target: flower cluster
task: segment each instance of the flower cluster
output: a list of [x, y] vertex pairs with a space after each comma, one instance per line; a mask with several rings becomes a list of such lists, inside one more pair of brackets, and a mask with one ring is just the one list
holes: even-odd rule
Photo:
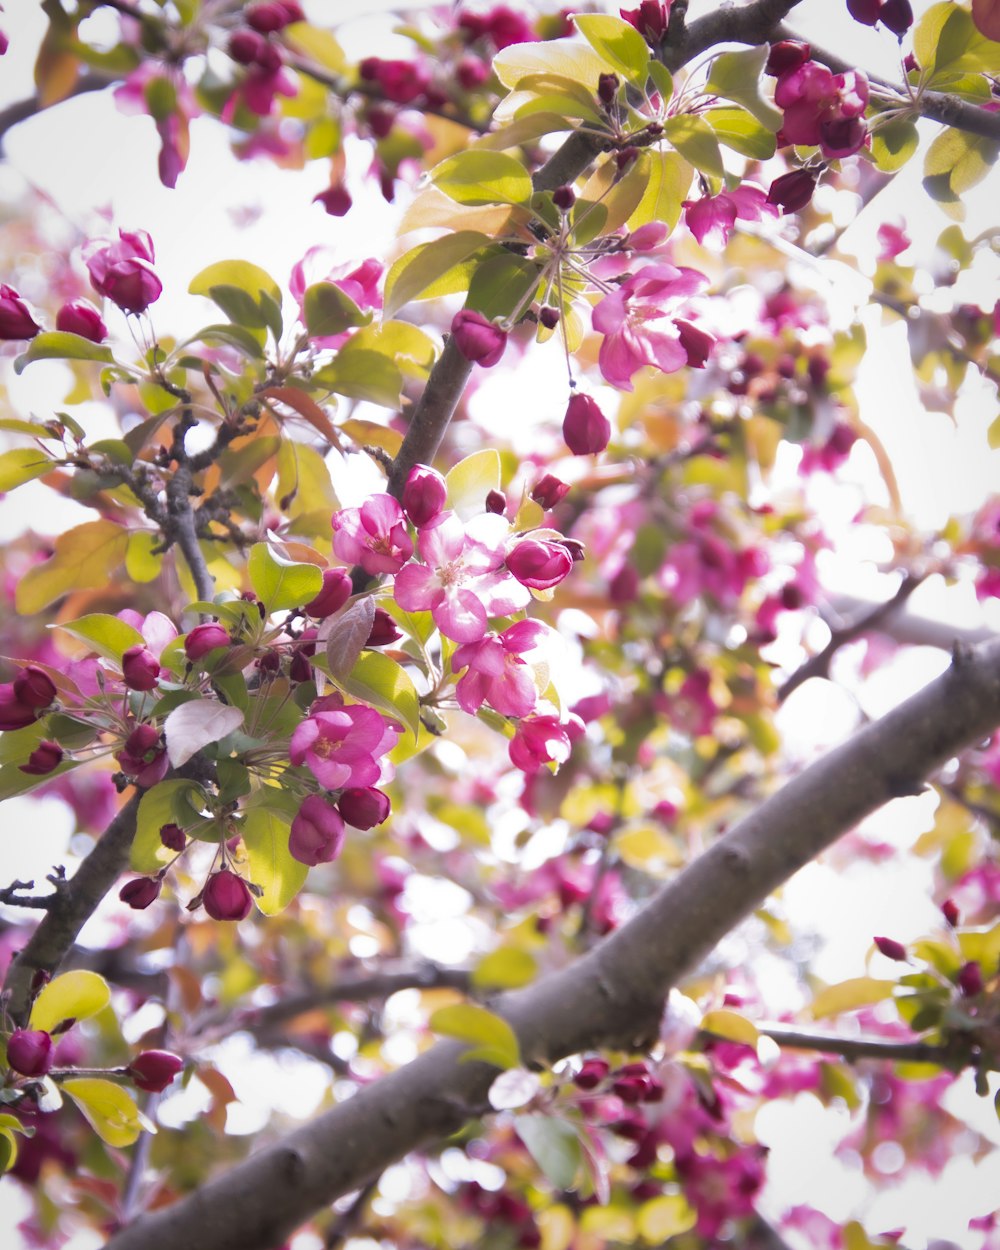
[[[793, 55], [790, 66], [778, 73], [775, 89], [775, 102], [784, 112], [781, 137], [787, 144], [819, 146], [824, 157], [829, 160], [846, 157], [858, 151], [866, 141], [867, 131], [863, 118], [869, 97], [868, 80], [862, 71], [835, 74], [825, 66], [806, 58], [796, 65]], [[805, 47], [805, 58], [810, 51]]]

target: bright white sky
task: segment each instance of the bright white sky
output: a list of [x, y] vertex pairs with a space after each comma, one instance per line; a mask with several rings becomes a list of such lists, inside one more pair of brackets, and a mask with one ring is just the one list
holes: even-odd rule
[[[315, 162], [299, 174], [275, 173], [267, 163], [232, 161], [224, 129], [212, 121], [194, 121], [190, 164], [173, 192], [162, 187], [155, 176], [156, 143], [150, 119], [120, 115], [107, 92], [74, 100], [17, 128], [6, 139], [7, 164], [0, 166], [0, 201], [15, 207], [28, 185], [44, 193], [52, 222], [63, 222], [66, 239], [107, 234], [110, 227], [147, 228], [154, 240], [165, 294], [153, 309], [156, 323], [176, 333], [203, 324], [207, 305], [185, 293], [191, 277], [210, 262], [234, 255], [260, 263], [284, 286], [292, 266], [311, 245], [326, 244], [340, 261], [367, 254], [391, 258], [397, 212], [362, 183], [366, 155], [359, 145], [350, 149], [350, 183], [362, 208], [344, 220], [327, 217], [310, 199], [327, 183], [325, 162]], [[959, 421], [924, 411], [917, 400], [901, 325], [880, 333], [876, 317], [866, 319], [873, 341], [858, 382], [864, 417], [882, 437], [898, 470], [906, 509], [926, 528], [977, 505], [1000, 480], [1000, 454], [987, 451], [984, 431], [996, 412], [994, 391], [970, 377], [958, 406]], [[890, 894], [872, 873], [838, 874], [814, 864], [788, 886], [783, 904], [791, 918], [807, 919], [825, 942], [817, 971], [832, 980], [861, 973], [872, 932], [886, 932], [906, 942], [934, 922], [924, 873], [897, 871]], [[832, 1121], [807, 1098], [790, 1108], [771, 1106], [759, 1124], [774, 1152], [770, 1209], [806, 1200], [839, 1219], [864, 1197], [864, 1181], [830, 1156]], [[1000, 1158], [978, 1164], [960, 1157], [938, 1183], [909, 1184], [871, 1197], [870, 1230], [906, 1225], [906, 1243], [914, 1250], [938, 1235], [972, 1247], [964, 1228], [969, 1215], [985, 1213], [1000, 1185]], [[917, 159], [853, 226], [854, 199], [843, 196], [835, 207], [838, 225], [848, 226], [841, 245], [858, 256], [858, 269], [824, 260], [819, 275], [838, 314], [849, 321], [853, 305], [865, 301], [877, 224], [884, 219], [904, 221], [921, 257], [948, 222], [919, 187], [920, 163]], [[898, 46], [890, 33], [862, 28], [848, 18], [842, 0], [808, 0], [793, 16], [797, 32], [891, 80], [898, 80]], [[5, 847], [5, 878], [40, 876], [64, 858], [69, 826], [64, 806], [55, 801], [11, 800], [4, 811], [9, 826], [28, 819], [40, 836]], [[31, 93], [31, 64], [45, 21], [35, 0], [6, 0], [0, 22], [10, 37], [10, 50], [0, 66], [0, 106]], [[802, 757], [830, 746], [857, 725], [857, 709], [851, 698], [828, 687], [805, 709], [787, 708]], [[565, 377], [558, 359], [503, 375], [504, 410], [549, 414], [565, 402]], [[45, 413], [62, 403], [67, 376], [59, 367], [36, 367], [6, 381], [15, 407]], [[338, 31], [349, 53], [407, 54], [409, 43], [394, 49], [379, 14], [393, 5], [369, 2], [364, 16]], [[870, 537], [862, 537], [828, 573], [841, 588], [880, 595]], [[872, 821], [884, 838], [904, 844], [931, 821], [931, 804], [922, 798], [891, 804]], [[0, 505], [0, 539], [18, 532], [40, 502], [52, 516], [51, 496], [30, 484]], [[961, 281], [962, 299], [991, 307], [1000, 269], [995, 258]], [[905, 685], [922, 685], [942, 661], [934, 652], [923, 652], [898, 674], [884, 702], [898, 702]], [[996, 178], [969, 199], [968, 234], [996, 225]], [[334, 24], [359, 12], [350, 0], [304, 0], [308, 15], [321, 24]], [[962, 1096], [962, 1113], [974, 1117], [978, 1128], [1000, 1142], [990, 1102]], [[303, 1073], [279, 1088], [306, 1115], [318, 1093]], [[262, 1087], [247, 1059], [233, 1059], [232, 1075], [248, 1089]], [[860, 485], [872, 487], [872, 465], [863, 451], [851, 460]], [[967, 624], [979, 623], [969, 599], [958, 610]], [[692, 0], [692, 17], [714, 8], [714, 0]], [[846, 544], [851, 517], [845, 513], [838, 524]], [[66, 523], [77, 519], [67, 504]]]

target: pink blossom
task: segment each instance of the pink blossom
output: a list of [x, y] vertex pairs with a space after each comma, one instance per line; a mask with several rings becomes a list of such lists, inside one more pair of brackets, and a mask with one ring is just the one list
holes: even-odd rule
[[877, 236], [880, 247], [878, 257], [879, 261], [892, 261], [911, 246], [911, 241], [903, 227], [886, 221], [878, 227]]
[[491, 367], [499, 362], [505, 351], [508, 335], [504, 330], [478, 312], [468, 309], [462, 309], [453, 318], [451, 329], [453, 340], [460, 353], [469, 361], [485, 368]]
[[[679, 269], [669, 265], [656, 265], [646, 267], [603, 298], [593, 309], [592, 322], [594, 329], [605, 336], [599, 351], [599, 364], [604, 379], [621, 389], [632, 390], [632, 375], [644, 365], [653, 365], [665, 372], [674, 372], [687, 364], [687, 353], [680, 341], [679, 332], [670, 317], [687, 298], [701, 290], [708, 280], [693, 269]], [[650, 328], [650, 322], [666, 322], [657, 329]]]
[[570, 572], [574, 561], [571, 552], [561, 543], [535, 538], [524, 538], [514, 543], [507, 556], [506, 566], [521, 585], [537, 590], [549, 589], [562, 582]]
[[327, 711], [314, 712], [297, 726], [291, 737], [289, 755], [294, 766], [306, 766], [326, 789], [335, 790], [347, 787], [365, 787], [375, 785], [383, 773], [378, 759], [394, 748], [401, 730], [372, 708], [358, 704]]
[[397, 573], [413, 554], [413, 543], [408, 534], [404, 514], [398, 502], [387, 493], [373, 494], [361, 507], [343, 509], [334, 513], [331, 519], [334, 549], [339, 558], [350, 564], [360, 564], [368, 574]]
[[598, 454], [606, 449], [611, 436], [611, 424], [594, 399], [584, 393], [574, 393], [569, 400], [562, 427], [563, 437], [569, 450], [575, 455]]
[[63, 304], [57, 312], [56, 323], [57, 330], [75, 334], [95, 343], [101, 343], [107, 336], [107, 329], [97, 309], [87, 300], [78, 300]]
[[459, 681], [456, 690], [457, 703], [467, 712], [473, 715], [485, 702], [503, 715], [525, 717], [534, 707], [537, 700], [537, 690], [533, 670], [521, 656], [536, 647], [546, 628], [539, 621], [524, 620], [498, 634], [490, 633], [479, 641], [467, 643], [459, 647], [452, 658], [452, 669], [456, 672], [463, 668], [468, 670]]
[[706, 593], [723, 607], [734, 606], [739, 599], [748, 580], [761, 574], [767, 566], [763, 551], [751, 547], [737, 552], [712, 533], [698, 533], [696, 541], [684, 541], [671, 547], [666, 561], [659, 574], [660, 583], [679, 604], [685, 604]]
[[727, 1157], [693, 1151], [677, 1157], [675, 1167], [688, 1201], [696, 1208], [698, 1215], [696, 1230], [700, 1237], [713, 1238], [717, 1236], [727, 1221], [752, 1215], [754, 1208], [754, 1199], [765, 1180], [766, 1148], [757, 1145], [740, 1147]]
[[775, 103], [784, 110], [782, 134], [786, 142], [803, 145], [819, 145], [827, 160], [852, 154], [862, 146], [867, 133], [863, 118], [868, 101], [868, 82], [865, 74], [857, 70], [835, 75], [826, 67], [813, 61], [807, 61], [798, 68], [778, 78], [775, 92]]
[[397, 603], [407, 611], [431, 611], [436, 624], [443, 634], [457, 642], [468, 643], [480, 641], [488, 629], [488, 616], [505, 615], [527, 605], [531, 596], [502, 571], [507, 522], [495, 514], [481, 514], [464, 527], [455, 513], [447, 512], [420, 531], [417, 544], [424, 563], [410, 563], [395, 578], [394, 595]]
[[36, 323], [27, 305], [15, 289], [8, 285], [0, 285], [0, 340], [14, 341], [31, 339], [38, 333], [41, 327]]
[[557, 717], [549, 715], [535, 715], [519, 720], [515, 734], [509, 745], [509, 754], [511, 761], [516, 767], [529, 774], [535, 773], [544, 765], [551, 762], [558, 764], [564, 763], [569, 757], [572, 739], [583, 733], [583, 723], [572, 716], [569, 722], [561, 722]]
[[[356, 265], [349, 262], [336, 265], [330, 265], [332, 253], [322, 246], [314, 246], [292, 268], [288, 287], [304, 316], [304, 297], [306, 288], [320, 282], [330, 283], [338, 287], [362, 310], [380, 310], [382, 306], [380, 283], [384, 268], [383, 264], [375, 258], [368, 258]], [[340, 346], [349, 336], [349, 331], [333, 335], [315, 337], [311, 340], [317, 347], [332, 348]]]
[[343, 845], [345, 834], [344, 822], [338, 809], [319, 795], [310, 795], [303, 802], [291, 825], [289, 840], [289, 852], [297, 861], [311, 866], [332, 861], [338, 856]]
[[696, 201], [684, 201], [686, 223], [700, 245], [708, 238], [711, 247], [720, 247], [725, 245], [737, 220], [759, 221], [764, 215], [776, 215], [776, 207], [768, 201], [767, 194], [762, 188], [746, 182], [732, 191], [723, 192], [715, 196], [704, 196]]
[[672, 0], [642, 0], [637, 9], [631, 10], [619, 9], [620, 16], [640, 33], [652, 47], [658, 48], [667, 29], [669, 18], [669, 11]]
[[85, 261], [92, 285], [99, 294], [109, 299], [125, 312], [137, 314], [142, 312], [162, 294], [162, 284], [152, 268], [155, 257], [152, 241], [148, 233], [142, 230], [128, 232], [119, 230], [119, 242], [105, 244], [91, 243], [85, 251]]

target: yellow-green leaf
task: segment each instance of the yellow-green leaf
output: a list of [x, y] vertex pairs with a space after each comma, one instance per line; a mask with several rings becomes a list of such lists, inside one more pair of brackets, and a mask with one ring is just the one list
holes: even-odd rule
[[70, 1078], [62, 1082], [61, 1088], [76, 1104], [99, 1136], [112, 1147], [119, 1148], [133, 1144], [143, 1130], [155, 1133], [155, 1127], [143, 1118], [132, 1096], [118, 1085], [104, 1078]]
[[401, 721], [417, 737], [419, 730], [419, 697], [411, 679], [401, 665], [385, 654], [369, 650], [359, 658], [350, 676], [337, 682], [348, 694], [379, 709], [392, 718]]
[[611, 66], [589, 46], [564, 40], [554, 40], [545, 42], [514, 44], [498, 52], [493, 61], [493, 71], [507, 89], [515, 89], [523, 78], [537, 74], [552, 74], [573, 80], [596, 92], [599, 76], [608, 71]]
[[35, 1001], [30, 1018], [30, 1028], [50, 1032], [65, 1020], [87, 1018], [102, 1010], [110, 1000], [110, 989], [106, 981], [96, 973], [84, 970], [76, 970], [58, 976], [44, 986]]
[[160, 535], [147, 531], [134, 531], [129, 535], [125, 558], [126, 571], [130, 579], [141, 584], [147, 583], [155, 579], [161, 571], [164, 554], [162, 550], [155, 550], [163, 543]]
[[757, 47], [733, 52], [724, 52], [714, 58], [705, 91], [741, 105], [771, 132], [776, 132], [782, 124], [782, 112], [761, 96], [760, 79], [769, 54], [769, 49], [766, 43]]
[[558, 1190], [567, 1190], [573, 1187], [583, 1156], [578, 1131], [567, 1122], [549, 1115], [532, 1113], [518, 1116], [515, 1121], [515, 1130], [530, 1154], [545, 1175]]
[[46, 453], [36, 448], [17, 448], [0, 454], [0, 492], [7, 492], [26, 482], [44, 475], [53, 467], [53, 461]]
[[531, 177], [521, 161], [506, 153], [474, 148], [459, 153], [445, 160], [431, 172], [431, 180], [443, 192], [459, 203], [468, 205], [503, 204], [521, 204], [526, 202], [532, 194]]
[[489, 953], [479, 962], [472, 975], [472, 982], [478, 988], [501, 989], [518, 988], [531, 982], [537, 974], [537, 962], [529, 952], [518, 947], [506, 946]]
[[738, 1042], [755, 1048], [760, 1036], [755, 1025], [743, 1015], [729, 1009], [719, 1009], [708, 1012], [703, 1018], [700, 1026], [703, 1031], [730, 1041]]
[[881, 1001], [891, 996], [896, 986], [894, 981], [859, 976], [828, 987], [815, 996], [810, 1009], [811, 1014], [814, 1019], [841, 1014]]
[[371, 310], [362, 310], [339, 286], [331, 282], [318, 282], [306, 288], [303, 298], [303, 313], [308, 334], [314, 338], [339, 335], [348, 329], [370, 324], [374, 315]]
[[137, 812], [136, 831], [130, 851], [130, 866], [134, 871], [145, 874], [155, 873], [174, 857], [174, 853], [164, 846], [160, 837], [160, 829], [166, 824], [176, 824], [189, 832], [206, 818], [202, 815], [207, 797], [203, 789], [192, 781], [176, 778], [160, 782], [142, 795]]
[[386, 277], [384, 303], [386, 317], [391, 317], [410, 301], [421, 298], [435, 281], [454, 267], [491, 242], [487, 236], [477, 231], [459, 231], [419, 245], [407, 251], [393, 263]]
[[682, 210], [682, 204], [690, 189], [693, 173], [691, 165], [678, 152], [647, 149], [640, 152], [635, 164], [647, 165], [648, 171], [645, 191], [639, 205], [627, 222], [629, 229], [634, 230], [653, 221], [664, 222], [671, 231], [677, 226]]
[[264, 891], [257, 899], [257, 905], [264, 914], [273, 915], [283, 910], [302, 888], [308, 873], [308, 867], [291, 856], [289, 849], [290, 824], [279, 813], [264, 807], [249, 809], [241, 834], [249, 857], [250, 879]]
[[15, 361], [15, 372], [21, 374], [29, 363], [41, 359], [67, 359], [95, 361], [111, 365], [114, 359], [110, 348], [73, 333], [58, 331], [50, 331], [37, 334], [31, 341], [26, 349]]
[[456, 1004], [441, 1008], [432, 1014], [428, 1023], [432, 1031], [470, 1044], [474, 1048], [462, 1056], [463, 1060], [481, 1060], [502, 1068], [514, 1068], [520, 1065], [519, 1044], [511, 1026], [502, 1018], [482, 1007], [472, 1004]]
[[30, 615], [42, 610], [69, 591], [106, 586], [124, 558], [129, 536], [127, 528], [108, 520], [97, 520], [80, 524], [55, 538], [53, 555], [43, 563], [30, 568], [22, 577], [16, 588], [15, 603], [18, 613]]
[[323, 583], [322, 572], [315, 564], [295, 562], [286, 558], [269, 544], [262, 542], [253, 545], [248, 560], [248, 572], [253, 590], [262, 602], [267, 613], [301, 607], [316, 597], [322, 588]]
[[695, 115], [685, 114], [666, 119], [664, 126], [664, 134], [674, 148], [700, 171], [712, 177], [721, 179], [724, 175], [724, 168], [718, 142], [714, 132], [705, 120]]
[[776, 135], [750, 113], [741, 107], [713, 108], [703, 115], [712, 128], [720, 142], [735, 151], [756, 160], [763, 160], [772, 157], [776, 149]]
[[641, 87], [645, 84], [650, 60], [649, 48], [643, 36], [629, 23], [617, 17], [595, 14], [575, 14], [574, 21], [576, 27], [601, 58], [616, 72], [629, 81]]
[[643, 1204], [638, 1212], [637, 1220], [640, 1236], [649, 1243], [658, 1246], [668, 1239], [692, 1229], [697, 1221], [697, 1214], [682, 1193], [661, 1195]]
[[660, 872], [669, 867], [679, 866], [683, 859], [678, 847], [669, 836], [652, 824], [645, 824], [625, 829], [615, 837], [615, 850], [626, 865], [644, 871], [655, 873]]
[[266, 271], [253, 263], [241, 260], [225, 260], [213, 264], [200, 271], [192, 280], [188, 289], [189, 293], [214, 298], [213, 289], [220, 287], [231, 287], [245, 292], [256, 304], [262, 291], [280, 305], [282, 296], [280, 287]]
[[144, 643], [142, 635], [132, 626], [110, 614], [95, 613], [58, 625], [57, 628], [86, 643], [99, 654], [120, 664], [124, 650]]
[[501, 463], [499, 453], [492, 447], [471, 454], [463, 459], [448, 472], [445, 479], [448, 491], [447, 500], [448, 507], [454, 510], [464, 522], [485, 510], [486, 497], [491, 491], [501, 489]]
[[880, 126], [872, 132], [872, 154], [878, 169], [884, 172], [895, 172], [906, 164], [916, 149], [918, 141], [918, 134], [915, 124], [908, 119], [898, 118], [886, 124]]

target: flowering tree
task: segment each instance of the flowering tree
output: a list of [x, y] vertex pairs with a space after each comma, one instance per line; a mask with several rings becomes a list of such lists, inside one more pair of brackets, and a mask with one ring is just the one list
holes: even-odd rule
[[[847, 0], [851, 18], [901, 43], [899, 81], [882, 82], [795, 37], [796, 0], [752, 0], [689, 19], [687, 0], [609, 12], [462, 8], [412, 17], [410, 57], [349, 59], [315, 3], [212, 0], [53, 0], [36, 71], [38, 97], [7, 109], [0, 129], [81, 92], [106, 89], [156, 122], [162, 183], [183, 179], [192, 117], [218, 118], [244, 159], [329, 161], [326, 213], [352, 212], [345, 142], [368, 145], [371, 180], [406, 203], [394, 256], [330, 264], [310, 250], [283, 286], [255, 263], [223, 258], [194, 277], [189, 296], [214, 305], [208, 325], [178, 343], [155, 309], [170, 280], [140, 222], [78, 247], [32, 305], [16, 272], [0, 290], [0, 332], [15, 372], [71, 366], [75, 386], [63, 412], [3, 412], [0, 489], [36, 482], [83, 505], [89, 519], [49, 536], [42, 518], [4, 552], [8, 681], [0, 687], [0, 796], [58, 795], [91, 846], [72, 875], [6, 883], [1, 1158], [37, 1201], [24, 1235], [46, 1247], [90, 1224], [119, 1250], [200, 1247], [336, 1246], [353, 1235], [409, 1246], [880, 1246], [900, 1236], [803, 1206], [766, 1208], [767, 1149], [752, 1129], [756, 1109], [802, 1093], [851, 1110], [843, 1147], [879, 1182], [887, 1142], [932, 1176], [966, 1128], [942, 1107], [946, 1089], [1000, 1068], [1000, 874], [990, 838], [1000, 819], [1000, 645], [922, 622], [905, 603], [927, 577], [1000, 597], [1000, 510], [994, 500], [928, 534], [906, 525], [888, 458], [853, 397], [866, 337], [860, 318], [838, 327], [808, 275], [836, 245], [827, 214], [840, 187], [871, 197], [916, 155], [921, 118], [935, 127], [924, 161], [925, 210], [962, 220], [963, 199], [1000, 150], [1000, 8], [989, 0], [933, 3], [916, 21], [907, 0]], [[807, 975], [776, 889], [840, 838], [888, 882], [904, 853], [922, 858], [941, 917], [919, 942], [873, 933], [869, 972], [828, 986]], [[967, 381], [996, 386], [998, 309], [922, 301], [905, 229], [885, 221], [870, 300], [906, 324], [915, 374], [930, 406]], [[944, 674], [806, 768], [775, 715], [810, 676], [855, 687], [913, 639], [951, 650]], [[859, 463], [880, 468], [889, 502], [858, 516], [891, 547], [889, 599], [836, 611], [821, 574], [831, 537], [810, 488]], [[263, 1052], [294, 1050], [330, 1074], [331, 1096], [304, 1127], [268, 1126], [257, 1148], [223, 1130], [233, 1093], [218, 1056], [234, 1032]], [[509, 443], [478, 430], [493, 378], [516, 365], [566, 374], [565, 408], [511, 418]], [[933, 793], [932, 828], [903, 852], [851, 830], [891, 799]], [[440, 880], [459, 890], [467, 940], [457, 959], [426, 960], [417, 933]], [[987, 257], [995, 240], [941, 221], [946, 289]], [[759, 965], [798, 962], [797, 1007], [774, 1006]], [[157, 1114], [185, 1087], [204, 1094], [203, 1110], [156, 1130]], [[118, 16], [115, 43], [90, 44], [86, 19], [98, 9]], [[76, 940], [95, 914], [119, 935], [102, 949]], [[95, 400], [118, 422], [114, 438], [87, 430]], [[712, 951], [737, 925], [753, 960]], [[385, 1169], [406, 1157], [408, 1186], [378, 1190]], [[982, 1246], [998, 1245], [991, 1217], [970, 1210]]]

